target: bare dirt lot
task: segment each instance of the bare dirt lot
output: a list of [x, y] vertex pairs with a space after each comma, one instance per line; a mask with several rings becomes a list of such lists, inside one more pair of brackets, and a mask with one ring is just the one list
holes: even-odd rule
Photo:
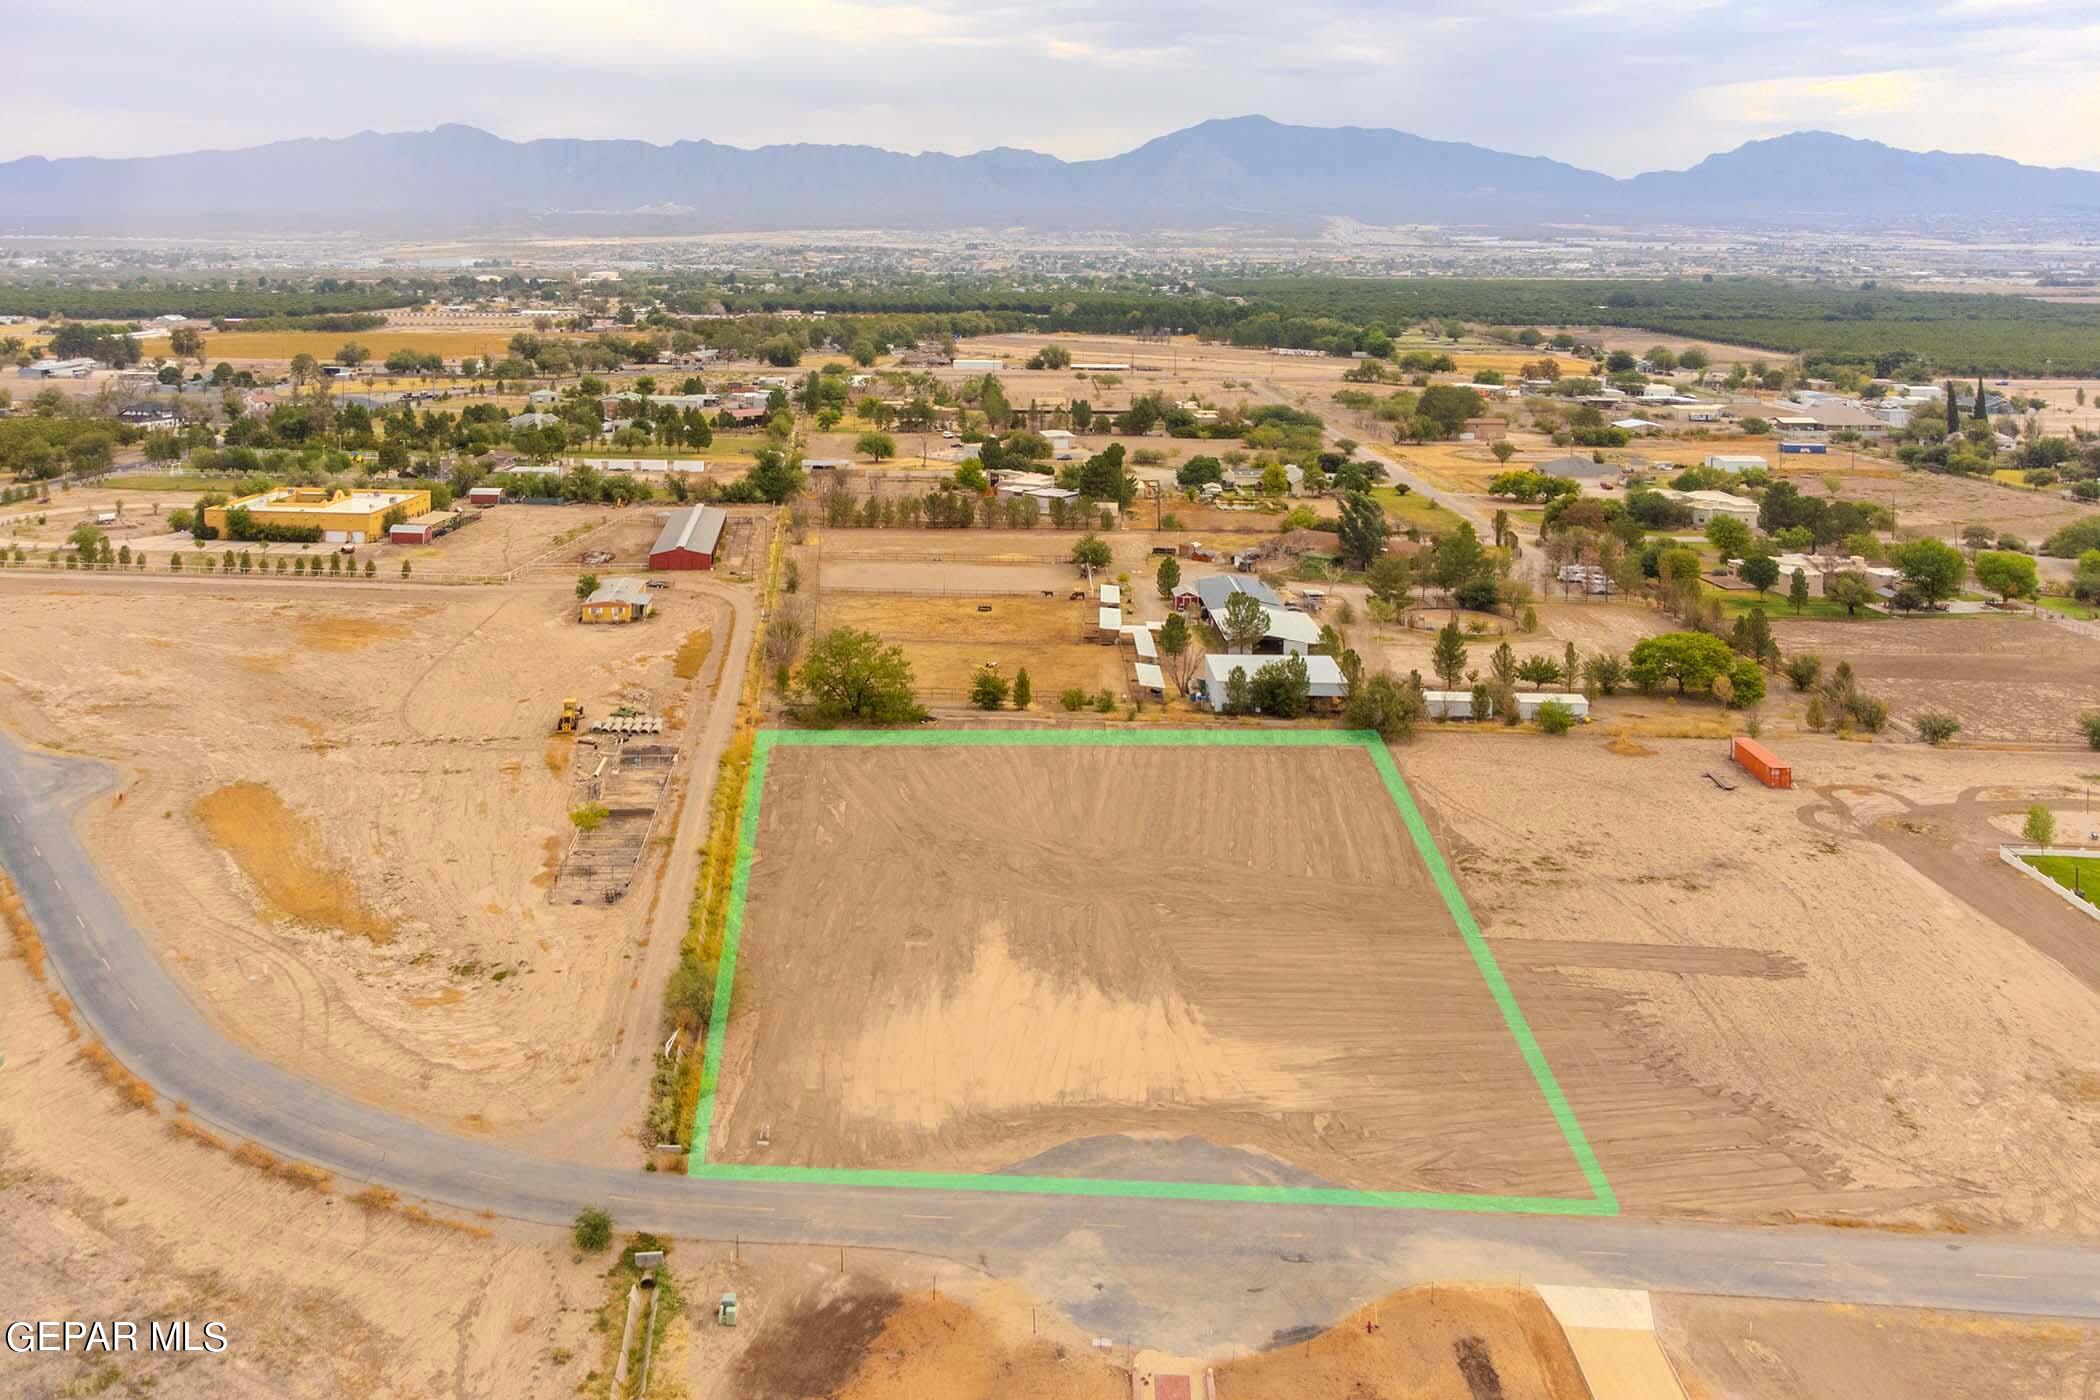
[[696, 629], [727, 635], [715, 605], [696, 594], [658, 594], [662, 614], [639, 627], [578, 626], [567, 583], [499, 591], [145, 580], [9, 581], [9, 625], [0, 631], [0, 722], [32, 741], [117, 762], [124, 799], [91, 808], [83, 830], [169, 967], [225, 1030], [291, 1070], [435, 1122], [501, 1132], [561, 1106], [566, 1085], [603, 1053], [602, 1037], [625, 995], [662, 845], [645, 853], [642, 881], [620, 906], [550, 905], [547, 893], [570, 835], [572, 742], [550, 737], [562, 699], [577, 696], [594, 716], [623, 701], [680, 715], [709, 695], [675, 674], [675, 653]]
[[[989, 1170], [1092, 1134], [1135, 1134], [1117, 1174], [1148, 1174], [1147, 1153], [1180, 1154], [1192, 1138], [1226, 1149], [1206, 1165], [1240, 1179], [1539, 1194], [1588, 1194], [1577, 1167], [1364, 753], [1355, 749], [775, 749], [761, 822], [716, 1140], [726, 1161]], [[812, 872], [853, 870], [854, 898]]]
[[1839, 1305], [1657, 1295], [1654, 1303], [1658, 1337], [1691, 1400], [1910, 1400], [1927, 1396], [2006, 1400], [2074, 1400], [2091, 1394], [2100, 1377], [2100, 1333], [2087, 1323]]
[[568, 1394], [597, 1362], [600, 1344], [590, 1324], [602, 1292], [595, 1262], [579, 1262], [544, 1231], [494, 1235], [481, 1220], [444, 1210], [433, 1225], [353, 1204], [348, 1186], [295, 1185], [233, 1160], [234, 1143], [184, 1135], [165, 1103], [159, 1115], [122, 1108], [114, 1094], [74, 1058], [77, 1049], [20, 961], [0, 957], [0, 1005], [6, 1005], [7, 1070], [0, 1083], [0, 1252], [11, 1315], [24, 1318], [152, 1318], [223, 1322], [231, 1344], [226, 1354], [0, 1356], [0, 1391], [12, 1396], [150, 1395], [191, 1400]]
[[[1795, 767], [1797, 789], [1770, 793], [1730, 769], [1720, 742], [1649, 741], [1645, 756], [1622, 756], [1594, 731], [1564, 743], [1494, 734], [1439, 736], [1404, 755], [1403, 768], [1433, 814], [1486, 934], [1626, 1209], [1761, 1219], [1842, 1218], [1899, 1227], [2100, 1231], [2100, 1175], [2091, 1150], [2100, 1128], [2100, 987], [2088, 921], [2000, 864], [1992, 840], [1971, 832], [1955, 797], [1972, 792], [2015, 810], [2072, 780], [2061, 757], [1789, 736], [1774, 742]], [[1725, 793], [1704, 777], [1709, 770], [1738, 785]]]
[[[415, 570], [435, 575], [504, 573], [530, 563], [563, 561], [589, 546], [600, 528], [621, 517], [609, 508], [583, 505], [551, 507], [512, 504], [483, 509], [467, 507], [472, 522], [426, 546], [388, 546], [383, 555], [388, 572], [398, 574], [398, 559], [411, 561]], [[576, 549], [563, 548], [574, 541]]]
[[1035, 692], [1049, 705], [1064, 688], [1124, 691], [1126, 666], [1122, 649], [1093, 640], [1099, 608], [1090, 601], [1071, 601], [1061, 589], [1053, 596], [914, 597], [852, 592], [826, 592], [814, 619], [817, 628], [855, 627], [902, 646], [923, 695], [930, 699], [960, 699], [981, 669], [990, 664], [1009, 680], [1025, 667]]
[[[1843, 621], [1774, 620], [1773, 630], [1786, 652], [1816, 652], [1827, 669], [1849, 661], [1864, 688], [1887, 701], [1896, 720], [1907, 725], [1924, 709], [1944, 710], [1962, 720], [1962, 742], [2047, 744], [2084, 748], [2076, 723], [2080, 712], [2100, 705], [2100, 670], [2092, 662], [2095, 644], [2090, 638], [2066, 634], [2062, 626], [2027, 616], [1898, 619], [1862, 625]], [[1782, 702], [1792, 698], [1782, 681], [1771, 694]]]

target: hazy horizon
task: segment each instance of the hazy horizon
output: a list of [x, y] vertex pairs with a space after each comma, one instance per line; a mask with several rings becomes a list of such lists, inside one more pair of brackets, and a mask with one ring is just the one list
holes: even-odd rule
[[518, 141], [547, 137], [712, 140], [741, 148], [812, 141], [959, 154], [1008, 145], [1072, 160], [1106, 157], [1207, 119], [1258, 112], [1292, 125], [1381, 127], [1556, 160], [1618, 176], [1683, 167], [1752, 139], [1819, 128], [1911, 149], [1999, 155], [2034, 165], [2100, 169], [2100, 23], [2064, 0], [1948, 0], [1906, 7], [1870, 0], [1833, 16], [1767, 4], [1694, 3], [1668, 12], [1626, 0], [1541, 3], [1521, 15], [1450, 15], [1411, 0], [1370, 15], [1329, 0], [1282, 8], [1229, 0], [1183, 0], [1143, 9], [1084, 0], [1051, 13], [1003, 0], [965, 6], [957, 0], [786, 0], [758, 11], [639, 0], [612, 16], [543, 0], [473, 0], [437, 9], [390, 0], [282, 15], [219, 0], [200, 0], [128, 44], [95, 12], [43, 6], [13, 20], [23, 70], [0, 158], [150, 155], [466, 123]]

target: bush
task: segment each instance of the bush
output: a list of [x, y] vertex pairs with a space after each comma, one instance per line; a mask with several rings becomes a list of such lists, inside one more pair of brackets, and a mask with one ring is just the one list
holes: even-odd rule
[[2080, 715], [2079, 724], [2088, 741], [2090, 747], [2095, 750], [2100, 750], [2100, 710], [2087, 710]]
[[1062, 709], [1069, 712], [1075, 712], [1085, 709], [1090, 701], [1086, 691], [1075, 686], [1064, 690], [1060, 697], [1060, 704]]
[[979, 671], [973, 682], [970, 701], [978, 708], [988, 711], [999, 710], [1006, 702], [1009, 691], [1008, 682], [994, 670], [988, 667]]
[[612, 1236], [613, 1218], [607, 1211], [595, 1207], [582, 1209], [574, 1219], [572, 1235], [576, 1248], [588, 1252], [601, 1252], [609, 1246]]
[[1821, 677], [1821, 661], [1819, 655], [1805, 652], [1796, 654], [1787, 661], [1784, 671], [1796, 692], [1805, 692], [1815, 687]]
[[1871, 696], [1856, 693], [1849, 699], [1848, 708], [1851, 716], [1860, 727], [1877, 734], [1884, 730], [1887, 720], [1887, 707], [1885, 703]]
[[1561, 701], [1547, 701], [1539, 706], [1536, 715], [1537, 724], [1544, 733], [1551, 735], [1564, 735], [1571, 729], [1576, 719], [1573, 709]]
[[588, 833], [597, 829], [609, 816], [609, 810], [600, 803], [588, 803], [571, 811], [569, 816], [572, 823], [579, 831]]
[[1920, 713], [1915, 722], [1920, 738], [1929, 744], [1936, 746], [1943, 744], [1955, 736], [1963, 726], [1957, 717], [1942, 711], [1928, 710]]

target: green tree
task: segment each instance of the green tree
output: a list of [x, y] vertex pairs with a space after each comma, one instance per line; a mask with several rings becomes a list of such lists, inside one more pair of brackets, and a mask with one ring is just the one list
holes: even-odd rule
[[1807, 577], [1804, 569], [1797, 568], [1792, 572], [1789, 584], [1789, 604], [1796, 615], [1800, 614], [1809, 602], [1809, 590]]
[[2056, 821], [2052, 810], [2044, 804], [2036, 804], [2029, 807], [2022, 830], [2023, 838], [2031, 844], [2047, 848], [2053, 845], [2056, 833]]
[[1466, 670], [1468, 649], [1455, 614], [1437, 634], [1432, 657], [1432, 668], [1446, 690], [1456, 690]]
[[1027, 710], [1032, 703], [1032, 682], [1027, 669], [1024, 667], [1017, 670], [1012, 687], [1011, 699], [1013, 708], [1017, 710]]
[[1349, 492], [1343, 497], [1337, 526], [1342, 560], [1352, 570], [1365, 570], [1384, 553], [1388, 529], [1383, 511], [1369, 492]]
[[2100, 751], [2100, 709], [2082, 711], [2079, 718], [2079, 726], [2092, 749]]
[[1351, 729], [1375, 732], [1387, 741], [1408, 738], [1426, 711], [1426, 704], [1418, 686], [1398, 680], [1389, 672], [1381, 671], [1352, 686], [1342, 706], [1342, 724]]
[[611, 1244], [614, 1219], [605, 1209], [592, 1207], [581, 1210], [575, 1218], [572, 1229], [573, 1242], [579, 1250], [592, 1253], [602, 1252]]
[[1291, 655], [1259, 667], [1251, 680], [1249, 695], [1251, 707], [1260, 713], [1279, 718], [1296, 719], [1307, 713], [1310, 701], [1308, 665], [1302, 656]]
[[1518, 662], [1512, 646], [1506, 641], [1498, 644], [1490, 655], [1489, 668], [1496, 684], [1501, 687], [1512, 687], [1517, 677]]
[[[1780, 569], [1776, 559], [1768, 555], [1759, 553], [1743, 559], [1740, 573], [1743, 580], [1756, 588], [1761, 600], [1778, 580]], [[1805, 599], [1805, 578], [1802, 587]]]
[[1158, 594], [1162, 599], [1171, 599], [1180, 581], [1181, 571], [1178, 560], [1173, 554], [1162, 557], [1156, 572], [1156, 586]]
[[1168, 615], [1157, 636], [1157, 648], [1164, 660], [1164, 668], [1182, 696], [1187, 696], [1197, 657], [1192, 642], [1192, 631], [1185, 617], [1178, 611]]
[[1009, 693], [1009, 684], [994, 668], [987, 666], [979, 670], [973, 681], [971, 692], [971, 703], [978, 708], [989, 711], [998, 710], [1005, 704]]
[[1588, 658], [1584, 663], [1583, 674], [1586, 682], [1600, 693], [1607, 696], [1615, 694], [1616, 690], [1626, 679], [1625, 661], [1617, 653], [1601, 653]]
[[579, 576], [574, 587], [574, 593], [579, 601], [588, 599], [600, 587], [600, 581], [597, 575], [590, 573], [586, 573]]
[[1235, 653], [1251, 653], [1267, 634], [1270, 624], [1267, 608], [1249, 593], [1235, 591], [1228, 599], [1217, 625], [1229, 651]]
[[1998, 594], [2005, 600], [2036, 597], [2040, 591], [2036, 561], [2026, 554], [2009, 551], [1982, 551], [1975, 558], [1975, 576], [1982, 586]]
[[1856, 571], [1846, 570], [1829, 576], [1824, 582], [1824, 597], [1845, 607], [1848, 616], [1856, 616], [1859, 607], [1871, 605], [1875, 596], [1871, 585], [1865, 575]]
[[1412, 580], [1412, 570], [1406, 556], [1388, 553], [1375, 559], [1366, 572], [1366, 583], [1372, 597], [1396, 608], [1405, 605]]
[[808, 697], [819, 719], [829, 723], [850, 720], [879, 724], [898, 724], [918, 719], [924, 714], [916, 699], [912, 669], [901, 648], [884, 644], [874, 634], [843, 626], [827, 632], [813, 641], [797, 677], [800, 689]]
[[1763, 670], [1757, 661], [1746, 657], [1734, 662], [1726, 672], [1727, 686], [1724, 699], [1730, 708], [1741, 709], [1753, 707], [1762, 702], [1766, 693], [1766, 682]]
[[861, 433], [856, 442], [856, 451], [861, 455], [878, 462], [892, 459], [896, 453], [895, 440], [888, 434], [877, 430]]
[[1959, 550], [1936, 539], [1920, 538], [1897, 546], [1890, 554], [1891, 563], [1929, 606], [1940, 603], [1958, 593], [1966, 573], [1966, 561]]
[[1563, 674], [1561, 665], [1550, 656], [1534, 655], [1523, 659], [1516, 667], [1516, 678], [1532, 685], [1535, 690], [1542, 690], [1548, 685], [1559, 684]]
[[1636, 643], [1629, 656], [1628, 677], [1644, 690], [1652, 690], [1673, 681], [1679, 693], [1709, 691], [1715, 678], [1726, 673], [1736, 660], [1733, 650], [1722, 639], [1699, 632], [1680, 632], [1648, 637]]
[[1088, 532], [1075, 542], [1071, 556], [1072, 563], [1083, 570], [1090, 568], [1096, 570], [1106, 569], [1112, 561], [1112, 552], [1109, 545], [1092, 532]]
[[1554, 700], [1545, 702], [1539, 705], [1536, 712], [1536, 721], [1541, 731], [1549, 735], [1565, 735], [1573, 726], [1576, 719], [1574, 710], [1562, 701]]
[[1742, 558], [1749, 553], [1753, 537], [1748, 525], [1733, 516], [1717, 514], [1710, 519], [1705, 529], [1705, 535], [1709, 543], [1719, 551], [1723, 558]]

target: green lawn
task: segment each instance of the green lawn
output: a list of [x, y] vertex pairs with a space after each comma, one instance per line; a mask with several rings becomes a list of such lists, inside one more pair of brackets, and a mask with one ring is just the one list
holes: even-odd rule
[[[1702, 591], [1706, 597], [1720, 601], [1723, 616], [1731, 620], [1761, 606], [1772, 621], [1796, 616], [1784, 586], [1774, 588], [1761, 599], [1754, 590], [1735, 591], [1719, 589], [1702, 580]], [[1808, 619], [1868, 621], [1881, 619], [1881, 615], [1862, 608], [1856, 615], [1849, 616], [1843, 606], [1831, 600], [1812, 595], [1797, 616]]]
[[[96, 478], [91, 485], [119, 489], [197, 494], [228, 491], [240, 486], [240, 478], [182, 475], [112, 475]], [[91, 483], [81, 483], [84, 488]]]
[[2092, 604], [2082, 603], [2070, 597], [2046, 595], [2034, 601], [2040, 608], [2080, 620], [2100, 620], [2100, 609], [2096, 609]]
[[2080, 895], [2087, 903], [2100, 903], [2100, 858], [2085, 856], [2055, 855], [2022, 855], [2021, 860], [2065, 889]]
[[1457, 515], [1415, 491], [1401, 493], [1389, 486], [1373, 487], [1372, 494], [1397, 529], [1415, 528], [1425, 534], [1439, 534], [1453, 531], [1462, 523]]

